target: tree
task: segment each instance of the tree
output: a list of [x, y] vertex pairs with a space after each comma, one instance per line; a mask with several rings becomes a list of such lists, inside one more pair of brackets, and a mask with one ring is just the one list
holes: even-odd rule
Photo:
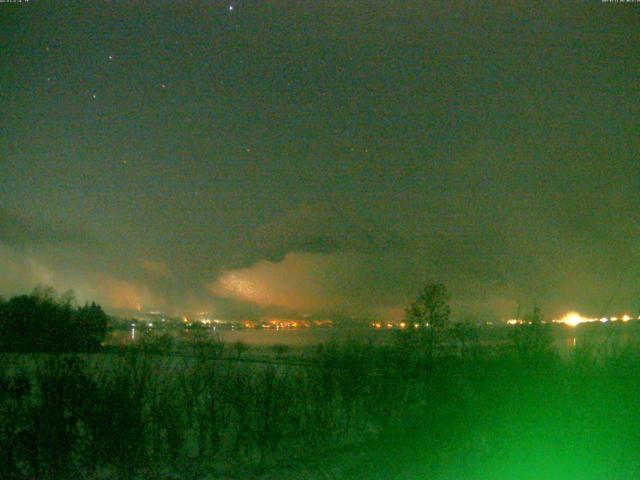
[[62, 305], [66, 305], [70, 307], [73, 307], [77, 305], [75, 292], [73, 290], [69, 289], [60, 295], [59, 302]]
[[58, 297], [56, 291], [53, 287], [45, 285], [39, 284], [33, 289], [31, 296], [32, 297], [43, 302], [56, 302]]
[[32, 294], [13, 297], [7, 302], [0, 304], [0, 350], [16, 352], [59, 352], [96, 350], [107, 333], [107, 317], [102, 308], [94, 303], [77, 308], [73, 304], [73, 294], [68, 292], [60, 299], [51, 287], [38, 287]]
[[449, 304], [450, 295], [444, 284], [436, 283], [425, 285], [415, 301], [410, 304], [405, 311], [405, 320], [410, 330], [397, 337], [400, 342], [398, 346], [406, 358], [415, 356], [416, 352], [421, 356], [425, 354], [428, 361], [433, 361], [442, 342], [444, 330], [449, 322], [451, 311]]
[[427, 326], [437, 329], [444, 329], [447, 325], [450, 318], [451, 310], [448, 303], [451, 297], [444, 284], [437, 283], [426, 285], [419, 294], [416, 300], [412, 302], [406, 310], [406, 322], [410, 325], [418, 324], [421, 326]]
[[78, 308], [75, 315], [76, 325], [79, 334], [78, 343], [83, 350], [96, 350], [100, 348], [100, 345], [106, 336], [107, 330], [108, 317], [100, 306], [92, 302], [90, 305], [85, 303], [85, 306]]
[[460, 353], [463, 359], [467, 354], [468, 345], [477, 340], [478, 338], [478, 332], [477, 327], [473, 321], [467, 318], [465, 321], [459, 322], [454, 324], [452, 330], [452, 337], [457, 340], [460, 346]]

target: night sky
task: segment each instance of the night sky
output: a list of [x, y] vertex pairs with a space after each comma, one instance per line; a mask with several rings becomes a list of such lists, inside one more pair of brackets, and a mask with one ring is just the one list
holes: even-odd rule
[[640, 5], [599, 2], [313, 1], [48, 2], [0, 3], [0, 296], [28, 292], [39, 283], [75, 290], [80, 300], [97, 300], [107, 307], [184, 312], [208, 310], [223, 318], [254, 318], [270, 315], [397, 319], [424, 282], [444, 282], [452, 292], [456, 318], [507, 319], [537, 302], [549, 317], [574, 309], [588, 315], [640, 314]]

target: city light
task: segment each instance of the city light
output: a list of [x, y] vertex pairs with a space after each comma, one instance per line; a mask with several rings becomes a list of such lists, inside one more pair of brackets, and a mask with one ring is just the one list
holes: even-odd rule
[[626, 323], [632, 319], [631, 315], [625, 314], [620, 317], [615, 316], [608, 318], [609, 317], [595, 318], [585, 317], [577, 312], [573, 311], [566, 314], [565, 316], [558, 320], [553, 320], [554, 323], [562, 323], [571, 327], [575, 327], [581, 324], [586, 323], [591, 323], [595, 322], [606, 323], [610, 321], [614, 322], [620, 320]]
[[[615, 322], [619, 320], [625, 323], [635, 318], [627, 314], [620, 317], [617, 316], [597, 318], [593, 317], [586, 317], [575, 311], [570, 311], [560, 318], [558, 319], [551, 320], [551, 323], [563, 324], [573, 328], [585, 323], [593, 323], [597, 322], [602, 323]], [[522, 319], [508, 319], [505, 324], [512, 326], [516, 325], [528, 324], [532, 323]], [[542, 321], [542, 323], [547, 323], [546, 321]], [[639, 321], [640, 317], [638, 317]]]
[[576, 312], [569, 312], [561, 319], [556, 322], [559, 323], [563, 323], [569, 326], [574, 327], [582, 323], [584, 323], [596, 321], [596, 319], [592, 319], [584, 317]]

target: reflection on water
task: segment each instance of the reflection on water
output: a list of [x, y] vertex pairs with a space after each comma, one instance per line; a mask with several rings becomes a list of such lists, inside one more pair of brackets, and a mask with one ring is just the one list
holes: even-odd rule
[[[201, 335], [230, 344], [238, 342], [256, 346], [285, 345], [302, 347], [328, 342], [332, 340], [340, 341], [351, 338], [367, 341], [377, 344], [388, 344], [393, 342], [398, 331], [394, 330], [378, 330], [365, 328], [325, 328], [271, 329], [211, 329], [207, 331], [201, 331]], [[620, 346], [640, 343], [640, 330], [627, 329], [616, 331], [603, 328], [597, 330], [555, 329], [553, 337], [554, 348], [562, 355], [571, 354], [578, 349], [607, 348], [614, 345]], [[131, 325], [127, 330], [112, 331], [106, 343], [113, 344], [124, 344], [142, 341], [150, 335], [154, 337], [164, 335], [189, 340], [190, 334], [180, 330], [170, 330], [143, 328]], [[497, 328], [483, 330], [477, 340], [478, 344], [488, 347], [506, 347], [510, 342], [510, 330]], [[452, 338], [449, 345], [455, 347], [459, 344]]]
[[301, 346], [322, 343], [330, 340], [336, 335], [336, 331], [331, 329], [302, 329], [298, 330], [254, 329], [246, 329], [242, 330], [219, 330], [215, 333], [219, 339], [225, 342], [232, 343], [240, 341], [252, 345], [264, 345], [283, 344], [295, 346]]
[[[392, 338], [393, 332], [378, 332], [365, 328], [335, 328], [275, 329], [212, 329], [199, 333], [205, 337], [228, 343], [242, 342], [248, 345], [262, 346], [277, 345], [306, 346], [351, 338], [370, 340], [376, 343], [383, 343]], [[126, 344], [141, 341], [150, 336], [167, 335], [177, 338], [189, 339], [189, 334], [182, 331], [172, 331], [152, 330], [145, 328], [138, 328], [132, 326], [127, 330], [116, 330], [111, 332], [107, 344]]]

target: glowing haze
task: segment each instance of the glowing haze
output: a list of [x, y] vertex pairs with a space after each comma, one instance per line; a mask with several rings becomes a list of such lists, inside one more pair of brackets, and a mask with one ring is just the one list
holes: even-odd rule
[[163, 310], [174, 314], [203, 310], [230, 317], [322, 315], [398, 319], [423, 282], [445, 282], [453, 294], [455, 315], [486, 319], [509, 318], [538, 302], [548, 318], [560, 318], [569, 308], [603, 317], [614, 312], [638, 313], [640, 299], [639, 165], [637, 72], [640, 66], [638, 9], [609, 3], [453, 2], [245, 2], [189, 1], [151, 4], [71, 2], [61, 9], [45, 2], [1, 4], [0, 99], [0, 296], [30, 291], [38, 282], [76, 291], [81, 300], [97, 300], [109, 308]]

